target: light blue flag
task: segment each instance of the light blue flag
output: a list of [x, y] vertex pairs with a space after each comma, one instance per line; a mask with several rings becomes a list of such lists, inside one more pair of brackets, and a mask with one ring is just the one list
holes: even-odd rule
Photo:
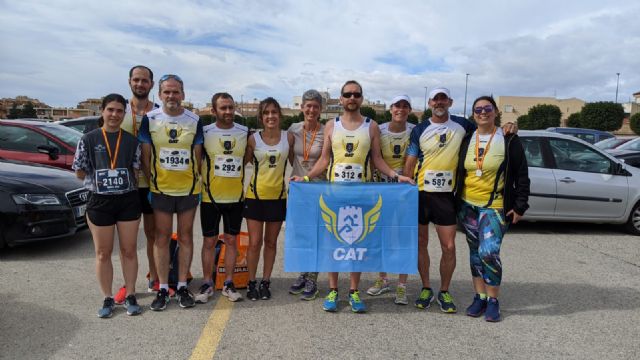
[[343, 183], [291, 182], [288, 197], [285, 236], [285, 271], [290, 272], [312, 271], [319, 272], [383, 272], [413, 274], [417, 272], [418, 235], [418, 191], [416, 186], [406, 184], [372, 183]]

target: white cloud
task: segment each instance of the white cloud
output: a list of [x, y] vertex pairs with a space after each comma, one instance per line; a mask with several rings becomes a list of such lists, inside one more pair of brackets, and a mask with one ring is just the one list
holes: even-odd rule
[[308, 88], [328, 89], [334, 97], [345, 80], [356, 79], [364, 85], [365, 94], [369, 99], [385, 101], [400, 93], [410, 94], [417, 109], [424, 105], [424, 86], [449, 86], [455, 98], [454, 110], [462, 111], [466, 73], [470, 73], [468, 101], [481, 94], [577, 97], [587, 100], [614, 100], [616, 73], [620, 71], [620, 99], [625, 100], [640, 88], [637, 61], [640, 54], [640, 6], [624, 1], [609, 1], [604, 8], [602, 1], [542, 1], [510, 4], [502, 1], [444, 3], [440, 1], [408, 1], [392, 4], [386, 1], [273, 1], [263, 5], [248, 1], [140, 1], [136, 2], [60, 1], [46, 5], [36, 1], [24, 0], [19, 2], [2, 1], [0, 42], [3, 49], [0, 71], [0, 97], [30, 95], [51, 104], [72, 106], [88, 97], [98, 97], [110, 92], [128, 93], [126, 81], [128, 69], [135, 64], [148, 64], [158, 77], [164, 73], [177, 73], [185, 80], [187, 98], [199, 105], [204, 105], [215, 91], [227, 90], [237, 98], [252, 99], [274, 96], [285, 105]]

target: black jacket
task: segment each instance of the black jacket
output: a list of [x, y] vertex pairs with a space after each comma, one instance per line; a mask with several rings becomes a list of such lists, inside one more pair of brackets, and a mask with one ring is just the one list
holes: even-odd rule
[[[530, 191], [530, 180], [528, 176], [528, 167], [522, 144], [517, 135], [513, 134], [505, 135], [505, 159], [498, 169], [497, 176], [494, 186], [494, 191], [497, 186], [499, 177], [505, 174], [505, 178], [503, 194], [505, 215], [512, 209], [521, 216], [529, 207], [528, 202], [528, 198]], [[464, 163], [473, 132], [468, 132], [463, 141], [460, 148], [458, 166], [456, 174], [456, 185], [454, 189], [456, 200], [458, 207], [462, 202], [462, 195], [466, 174]]]

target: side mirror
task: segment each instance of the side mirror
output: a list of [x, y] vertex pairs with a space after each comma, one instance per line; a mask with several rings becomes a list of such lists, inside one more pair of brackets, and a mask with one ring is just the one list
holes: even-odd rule
[[53, 146], [45, 145], [41, 145], [37, 147], [37, 149], [39, 153], [48, 154], [51, 160], [57, 160], [59, 156], [59, 149]]
[[624, 162], [624, 160], [620, 159], [621, 162], [615, 162], [614, 165], [614, 175], [629, 176], [631, 175], [631, 173], [625, 169]]

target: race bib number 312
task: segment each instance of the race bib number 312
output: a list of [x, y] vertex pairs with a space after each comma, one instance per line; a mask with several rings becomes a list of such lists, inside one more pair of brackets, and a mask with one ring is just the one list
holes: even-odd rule
[[346, 182], [362, 182], [363, 172], [363, 167], [358, 164], [347, 164], [343, 163], [341, 164], [336, 164], [333, 169], [334, 173], [334, 181], [339, 182], [339, 181]]

